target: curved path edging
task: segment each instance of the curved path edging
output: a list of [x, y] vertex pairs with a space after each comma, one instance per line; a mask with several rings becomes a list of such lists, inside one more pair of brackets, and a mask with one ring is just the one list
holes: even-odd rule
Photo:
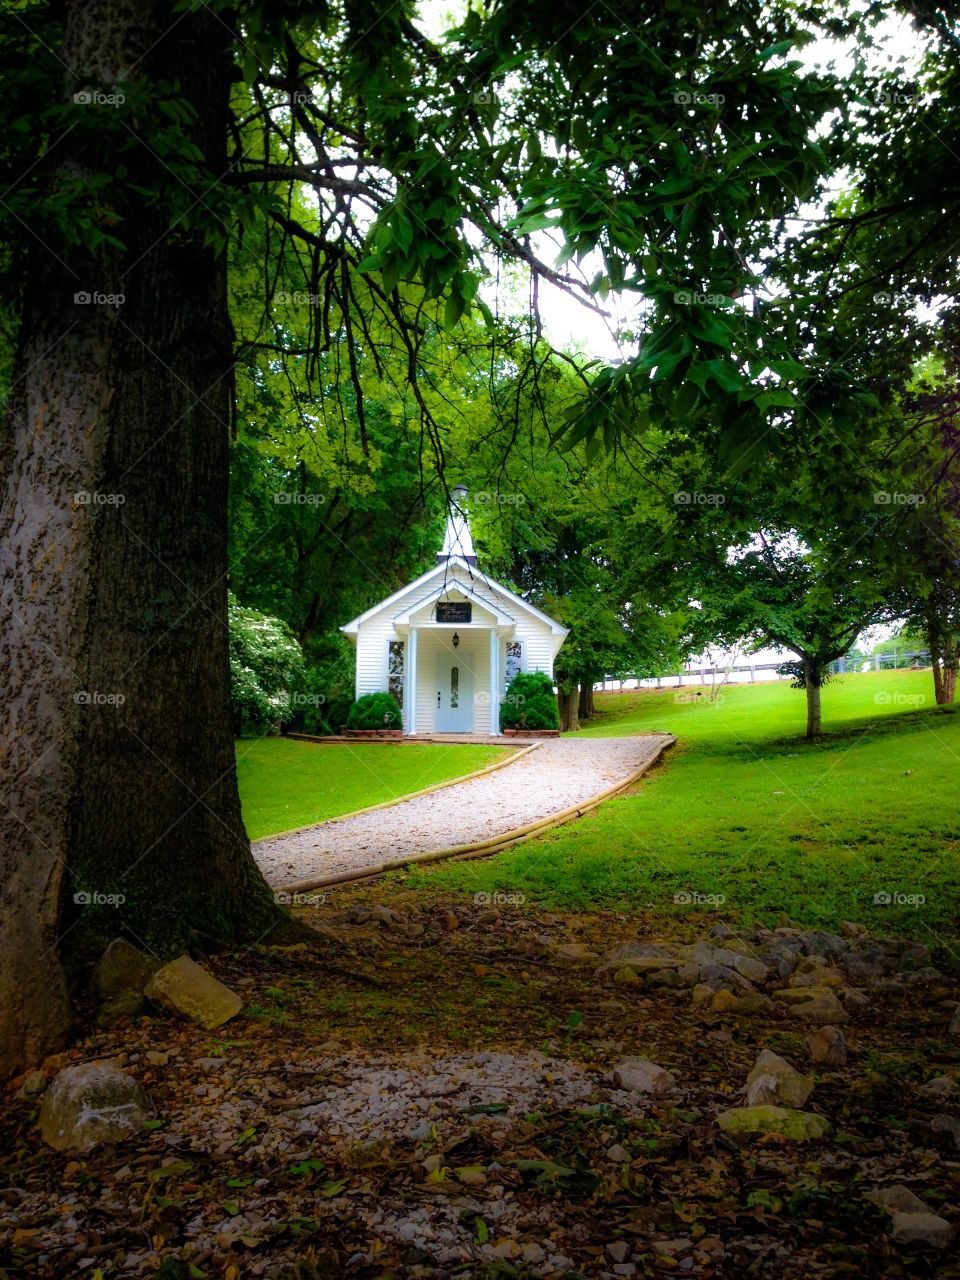
[[[415, 798], [464, 783], [494, 772], [514, 763], [540, 747], [541, 743], [535, 742], [519, 749], [505, 744], [504, 749], [509, 753], [505, 759], [499, 760], [463, 775], [378, 804], [341, 814], [296, 828], [270, 834], [250, 842], [251, 847], [287, 836], [298, 835], [326, 822], [340, 821], [398, 805]], [[444, 745], [462, 745], [456, 743]]]
[[458, 860], [491, 855], [535, 837], [550, 829], [582, 816], [619, 792], [631, 786], [653, 766], [676, 740], [672, 735], [664, 735], [664, 740], [638, 769], [587, 799], [542, 819], [483, 841], [410, 855], [365, 868], [290, 883], [277, 888], [276, 893], [294, 894], [309, 892], [338, 884], [374, 877], [409, 866], [422, 864], [449, 858]]

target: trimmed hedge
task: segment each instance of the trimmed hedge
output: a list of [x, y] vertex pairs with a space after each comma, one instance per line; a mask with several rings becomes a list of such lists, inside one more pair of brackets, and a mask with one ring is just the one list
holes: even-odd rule
[[379, 692], [364, 695], [352, 704], [348, 713], [346, 726], [348, 729], [369, 730], [402, 729], [402, 717], [401, 710], [394, 696], [388, 692]]
[[530, 672], [517, 674], [509, 685], [505, 699], [500, 708], [500, 730], [509, 728], [539, 730], [560, 728], [560, 716], [551, 678], [542, 672]]

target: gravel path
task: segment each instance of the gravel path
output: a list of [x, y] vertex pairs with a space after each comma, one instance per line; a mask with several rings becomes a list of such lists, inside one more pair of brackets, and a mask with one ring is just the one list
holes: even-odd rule
[[559, 812], [594, 795], [637, 770], [664, 745], [663, 734], [616, 738], [563, 738], [545, 741], [513, 764], [481, 777], [368, 813], [322, 823], [295, 834], [265, 839], [253, 845], [254, 855], [269, 883], [277, 886], [371, 867], [408, 855], [482, 841]]

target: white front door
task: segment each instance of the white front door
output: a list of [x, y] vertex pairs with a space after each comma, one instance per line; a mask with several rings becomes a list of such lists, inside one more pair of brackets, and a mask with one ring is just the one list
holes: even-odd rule
[[437, 692], [436, 731], [443, 733], [467, 733], [473, 731], [473, 689], [472, 674], [466, 654], [462, 656], [454, 652], [445, 651], [438, 654], [437, 673]]

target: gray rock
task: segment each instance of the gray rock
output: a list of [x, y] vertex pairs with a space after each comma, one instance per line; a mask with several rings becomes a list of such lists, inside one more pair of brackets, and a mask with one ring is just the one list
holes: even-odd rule
[[58, 1073], [44, 1096], [39, 1122], [41, 1136], [48, 1145], [58, 1151], [88, 1151], [103, 1143], [115, 1143], [137, 1134], [152, 1111], [152, 1105], [141, 1085], [110, 1062], [93, 1062], [66, 1068]]
[[900, 1213], [922, 1213], [927, 1211], [927, 1205], [908, 1188], [902, 1184], [894, 1184], [866, 1193], [865, 1198], [873, 1204], [891, 1214]]
[[841, 958], [840, 964], [852, 982], [862, 984], [876, 982], [893, 968], [886, 955], [876, 946], [859, 951], [850, 951]]
[[130, 992], [142, 995], [144, 989], [161, 965], [160, 961], [137, 948], [123, 938], [116, 938], [108, 945], [94, 971], [94, 979], [99, 996], [106, 1000]]
[[676, 1079], [671, 1073], [647, 1059], [638, 1057], [624, 1059], [613, 1068], [612, 1077], [614, 1086], [628, 1090], [655, 1095], [663, 1095], [674, 1091], [676, 1087]]
[[929, 1212], [906, 1212], [893, 1214], [893, 1239], [901, 1243], [908, 1244], [925, 1244], [938, 1249], [949, 1248], [953, 1238], [953, 1228], [945, 1219]]
[[797, 1071], [784, 1059], [768, 1049], [762, 1049], [747, 1079], [747, 1106], [775, 1104], [802, 1109], [813, 1089], [813, 1082]]
[[146, 996], [170, 1011], [177, 1013], [209, 1030], [218, 1027], [239, 1013], [242, 1007], [242, 998], [185, 954], [166, 965], [155, 974], [145, 990]]
[[613, 1144], [606, 1152], [607, 1159], [615, 1163], [629, 1163], [631, 1158], [629, 1154], [623, 1146], [619, 1144]]
[[837, 1066], [847, 1065], [847, 1047], [843, 1032], [837, 1027], [828, 1025], [814, 1031], [805, 1039], [806, 1046], [811, 1062]]
[[28, 1100], [36, 1097], [43, 1092], [46, 1087], [46, 1077], [42, 1071], [36, 1070], [29, 1073], [16, 1093], [16, 1097], [21, 1100]]
[[607, 1245], [605, 1251], [613, 1263], [622, 1263], [626, 1261], [629, 1256], [631, 1249], [629, 1242], [621, 1240], [612, 1242]]
[[940, 1076], [932, 1079], [921, 1087], [918, 1091], [933, 1099], [947, 1098], [956, 1094], [960, 1089], [956, 1081], [951, 1076]]
[[946, 1113], [939, 1113], [931, 1118], [930, 1125], [932, 1132], [946, 1133], [952, 1136], [955, 1147], [960, 1148], [960, 1118]]
[[851, 948], [848, 940], [838, 935], [822, 931], [815, 930], [802, 932], [799, 936], [808, 955], [818, 955], [833, 959], [843, 956]]
[[718, 947], [704, 942], [695, 944], [693, 956], [702, 966], [716, 964], [733, 970], [751, 982], [764, 983], [768, 976], [767, 966], [753, 957], [743, 955], [727, 948]]
[[[790, 1015], [798, 1021], [834, 1024], [848, 1021], [850, 1015], [833, 992], [824, 990], [811, 999], [794, 1002], [786, 1002]], [[814, 989], [802, 989], [795, 994], [801, 994]], [[788, 993], [780, 992], [777, 996], [778, 1000]]]

